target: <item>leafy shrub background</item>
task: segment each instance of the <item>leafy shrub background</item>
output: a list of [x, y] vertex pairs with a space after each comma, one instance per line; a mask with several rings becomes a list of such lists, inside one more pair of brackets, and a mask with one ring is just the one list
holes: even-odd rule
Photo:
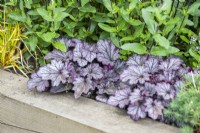
[[[43, 1], [37, 0], [11, 0], [4, 3], [12, 10], [8, 10], [10, 19], [6, 21], [14, 23], [19, 20], [25, 29], [25, 34], [27, 38], [24, 42], [30, 49], [32, 51], [36, 51], [41, 54], [46, 54], [53, 47], [66, 52], [66, 48], [64, 44], [54, 41], [54, 39], [64, 35], [69, 38], [74, 38], [83, 39], [89, 42], [96, 42], [100, 39], [110, 39], [118, 47], [122, 49], [120, 58], [125, 59], [133, 52], [139, 54], [145, 54], [149, 53], [153, 55], [166, 56], [170, 54], [175, 54], [180, 56], [189, 64], [193, 66], [198, 66], [200, 59], [200, 54], [198, 53], [199, 45], [198, 41], [199, 39], [199, 31], [200, 1], [198, 0], [187, 1], [183, 0], [142, 0], [144, 1], [136, 0], [116, 0], [114, 1], [108, 0], [44, 0]], [[40, 64], [44, 64], [42, 56], [39, 60]], [[191, 37], [197, 40], [190, 41]]]

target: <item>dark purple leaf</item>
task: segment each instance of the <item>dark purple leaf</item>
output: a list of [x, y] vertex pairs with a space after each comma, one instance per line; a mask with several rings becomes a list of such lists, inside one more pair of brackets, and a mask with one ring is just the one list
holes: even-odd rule
[[165, 100], [169, 100], [174, 98], [175, 96], [175, 91], [170, 84], [164, 83], [158, 83], [156, 86], [156, 90], [158, 95], [162, 96]]
[[83, 56], [88, 62], [92, 62], [96, 57], [97, 56], [96, 53], [97, 52], [96, 45], [90, 45], [86, 44], [85, 48], [83, 50]]
[[147, 114], [146, 114], [145, 110], [145, 106], [144, 106], [143, 102], [139, 101], [140, 102], [136, 102], [133, 104], [129, 105], [128, 109], [128, 113], [131, 117], [133, 120], [137, 120], [141, 118], [145, 118]]
[[147, 56], [135, 55], [133, 55], [133, 56], [129, 58], [126, 64], [129, 66], [143, 66], [146, 60], [147, 60]]
[[79, 77], [80, 78], [76, 78], [76, 79], [73, 83], [74, 85], [72, 89], [76, 92], [74, 94], [75, 98], [79, 98], [81, 95], [81, 94], [85, 93], [86, 95], [88, 93], [90, 89], [94, 89], [92, 85], [92, 81], [91, 80], [87, 78], [83, 78]]
[[104, 87], [103, 85], [102, 88], [97, 88], [99, 89], [98, 93], [101, 94], [103, 94], [114, 95], [117, 89], [117, 87], [116, 87], [114, 82], [106, 82]]
[[75, 39], [71, 39], [67, 41], [67, 47], [69, 48], [73, 47], [72, 48], [76, 47], [76, 45], [79, 45], [83, 43], [81, 40], [77, 39], [73, 38]]
[[64, 69], [64, 63], [61, 62], [63, 61], [59, 61], [53, 60], [52, 59], [51, 64], [47, 64], [47, 65], [40, 68], [37, 74], [44, 80], [51, 80], [52, 84], [52, 86], [57, 86], [61, 83], [59, 82], [66, 83], [68, 76], [69, 78], [69, 73], [67, 69]]
[[124, 88], [126, 89], [117, 90], [115, 94], [115, 96], [110, 96], [110, 98], [108, 100], [108, 104], [112, 105], [113, 106], [119, 106], [120, 108], [124, 108], [125, 106], [129, 104], [129, 97], [131, 92], [130, 88]]
[[91, 78], [96, 79], [101, 79], [103, 77], [102, 68], [98, 65], [100, 64], [95, 63], [93, 64], [91, 64], [87, 66], [87, 67], [83, 69], [83, 73], [82, 71], [83, 76], [84, 76], [88, 75], [86, 76], [91, 79]]
[[88, 61], [84, 58], [83, 54], [83, 50], [84, 46], [83, 44], [79, 44], [78, 46], [77, 44], [73, 52], [73, 61], [77, 61], [79, 65], [79, 66], [83, 67], [87, 65]]
[[66, 92], [67, 90], [71, 90], [72, 88], [72, 84], [63, 84], [61, 83], [60, 85], [56, 86], [52, 86], [50, 89], [50, 93], [56, 94], [57, 93]]
[[97, 59], [98, 61], [103, 63], [105, 65], [114, 65], [114, 62], [118, 59], [119, 55], [119, 51], [114, 45], [111, 41], [107, 40], [101, 40], [97, 42], [97, 50], [98, 48]]
[[148, 98], [145, 103], [146, 109], [144, 110], [148, 112], [148, 116], [155, 120], [159, 118], [159, 116], [162, 116], [162, 111], [164, 107], [163, 106], [161, 102], [159, 101], [154, 100], [154, 101], [150, 98]]
[[156, 92], [156, 89], [154, 84], [147, 83], [146, 82], [142, 91], [142, 95], [147, 97], [150, 96], [152, 97]]
[[178, 70], [183, 63], [183, 61], [179, 58], [172, 57], [168, 58], [166, 61], [161, 62], [161, 64], [159, 66], [161, 70], [167, 71]]
[[158, 59], [151, 57], [153, 58], [149, 58], [145, 63], [145, 66], [148, 72], [150, 73], [154, 73], [158, 71], [159, 70], [158, 65], [159, 61], [158, 63]]
[[133, 104], [144, 99], [143, 95], [142, 97], [142, 93], [141, 89], [134, 89], [134, 92], [132, 92], [129, 98], [130, 102]]
[[108, 99], [109, 98], [105, 95], [97, 95], [96, 98], [96, 100], [104, 103], [107, 103]]
[[149, 80], [149, 74], [148, 74], [146, 69], [144, 68], [146, 67], [140, 66], [139, 67], [133, 66], [129, 66], [126, 70], [125, 69], [121, 75], [120, 74], [120, 78], [123, 82], [127, 82], [127, 80], [130, 85], [131, 85], [139, 83], [144, 84], [146, 80]]
[[27, 84], [28, 84], [28, 89], [31, 90], [35, 90], [35, 89], [40, 92], [45, 91], [48, 86], [49, 88], [49, 81], [45, 80], [41, 80], [43, 79], [40, 77], [35, 73], [34, 72], [31, 76], [31, 80], [30, 78]]
[[53, 51], [48, 53], [44, 58], [44, 59], [49, 60], [53, 60], [51, 59], [55, 60], [60, 61], [65, 61], [70, 59], [71, 58], [73, 57], [69, 57], [68, 53], [63, 52], [58, 50], [53, 50]]

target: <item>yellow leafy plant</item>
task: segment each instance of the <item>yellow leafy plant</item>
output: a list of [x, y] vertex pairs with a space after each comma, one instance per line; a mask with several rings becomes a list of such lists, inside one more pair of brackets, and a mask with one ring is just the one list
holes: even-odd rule
[[[5, 70], [6, 69], [10, 69], [12, 68], [15, 72], [19, 71], [24, 75], [26, 76], [25, 72], [22, 70], [23, 64], [23, 59], [22, 54], [24, 49], [22, 49], [20, 48], [21, 44], [21, 38], [22, 36], [20, 27], [18, 23], [14, 24], [9, 24], [4, 21], [2, 25], [0, 25], [0, 68]], [[17, 67], [17, 71], [16, 69]]]

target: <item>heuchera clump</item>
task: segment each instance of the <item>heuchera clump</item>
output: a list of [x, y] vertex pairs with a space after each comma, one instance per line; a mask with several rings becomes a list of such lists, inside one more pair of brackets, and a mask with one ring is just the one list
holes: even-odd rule
[[171, 100], [175, 98], [176, 94], [180, 88], [180, 84], [184, 81], [183, 76], [187, 71], [184, 67], [182, 60], [176, 57], [169, 57], [165, 59], [158, 57], [146, 55], [134, 55], [126, 62], [119, 60], [119, 49], [116, 48], [110, 40], [100, 40], [95, 44], [89, 44], [86, 42], [76, 39], [71, 39], [61, 38], [56, 40], [65, 44], [68, 50], [64, 52], [58, 50], [54, 50], [45, 56], [45, 60], [52, 60], [49, 64], [41, 67], [36, 73], [32, 74], [30, 79], [28, 82], [28, 90], [36, 90], [40, 92], [47, 91], [49, 90], [52, 93], [57, 93], [67, 91], [69, 90], [74, 91], [75, 98], [78, 98], [82, 95], [94, 97], [99, 101], [121, 108], [127, 109], [128, 114], [135, 120], [142, 118], [149, 117], [153, 119], [163, 119], [163, 109], [168, 106]]

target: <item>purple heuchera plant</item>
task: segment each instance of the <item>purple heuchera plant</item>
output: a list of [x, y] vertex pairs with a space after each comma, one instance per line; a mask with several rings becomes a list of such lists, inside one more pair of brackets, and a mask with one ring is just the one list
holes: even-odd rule
[[188, 68], [185, 68], [182, 60], [176, 57], [171, 56], [165, 59], [160, 57], [145, 55], [134, 55], [129, 58], [127, 62], [118, 59], [119, 55], [119, 49], [116, 48], [110, 40], [98, 40], [97, 45], [93, 44], [89, 44], [79, 39], [72, 39], [60, 38], [55, 40], [62, 42], [69, 49], [66, 53], [58, 50], [54, 50], [45, 56], [45, 60], [51, 60], [51, 62], [45, 66], [41, 67], [36, 73], [32, 74], [30, 79], [28, 82], [28, 90], [36, 90], [40, 92], [49, 90], [52, 93], [58, 93], [66, 91], [73, 91], [75, 98], [79, 98], [81, 95], [94, 97], [98, 101], [102, 102], [125, 109], [132, 119], [137, 120], [141, 118], [149, 117], [153, 119], [163, 119], [163, 109], [169, 105], [170, 101], [174, 99], [181, 85], [184, 80], [183, 75], [188, 72]]

